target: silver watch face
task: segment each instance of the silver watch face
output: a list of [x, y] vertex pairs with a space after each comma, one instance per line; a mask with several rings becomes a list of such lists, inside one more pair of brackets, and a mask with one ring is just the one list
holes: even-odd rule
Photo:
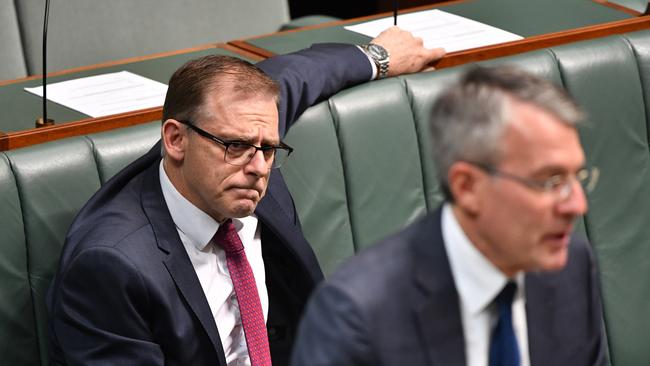
[[367, 49], [370, 54], [375, 58], [379, 60], [383, 60], [389, 57], [388, 53], [385, 49], [385, 48], [381, 46], [376, 44], [371, 43], [367, 45]]

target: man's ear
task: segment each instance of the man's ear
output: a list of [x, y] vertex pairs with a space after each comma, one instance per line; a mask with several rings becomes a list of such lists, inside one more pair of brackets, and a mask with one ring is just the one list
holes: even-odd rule
[[470, 163], [461, 161], [453, 163], [448, 171], [448, 179], [450, 192], [454, 198], [455, 205], [462, 209], [468, 214], [474, 215], [478, 213], [481, 201], [480, 191], [486, 179], [486, 175], [481, 169]]
[[187, 144], [187, 128], [175, 119], [167, 119], [162, 126], [162, 143], [166, 153], [166, 156], [171, 159], [178, 162], [183, 160], [185, 151]]

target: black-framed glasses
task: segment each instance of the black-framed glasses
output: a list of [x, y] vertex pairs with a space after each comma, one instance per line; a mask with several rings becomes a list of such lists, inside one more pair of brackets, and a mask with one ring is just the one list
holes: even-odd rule
[[546, 179], [540, 180], [522, 177], [517, 175], [502, 171], [490, 165], [474, 163], [469, 163], [478, 167], [489, 175], [504, 178], [521, 184], [529, 188], [539, 191], [551, 194], [559, 201], [563, 201], [568, 199], [574, 191], [573, 185], [575, 181], [581, 184], [585, 192], [590, 193], [595, 189], [599, 178], [600, 172], [597, 167], [579, 169], [575, 174], [562, 174], [554, 175]]
[[224, 140], [194, 125], [192, 122], [184, 120], [177, 120], [200, 135], [216, 143], [221, 145], [225, 148], [224, 155], [224, 161], [229, 164], [238, 166], [242, 166], [249, 163], [258, 151], [262, 151], [264, 158], [267, 162], [272, 160], [271, 168], [280, 168], [294, 149], [283, 142], [276, 146], [257, 146], [244, 141], [235, 141]]

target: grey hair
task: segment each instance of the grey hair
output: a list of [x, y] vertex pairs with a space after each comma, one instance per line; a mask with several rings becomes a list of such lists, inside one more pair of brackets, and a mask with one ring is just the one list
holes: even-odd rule
[[510, 107], [513, 101], [532, 104], [549, 113], [568, 126], [576, 127], [583, 119], [583, 113], [576, 103], [565, 91], [546, 80], [512, 66], [500, 66], [492, 68], [480, 67], [473, 68], [461, 77], [460, 81], [445, 91], [435, 102], [431, 113], [430, 126], [434, 158], [438, 172], [440, 184], [446, 199], [453, 202], [453, 198], [450, 192], [447, 173], [452, 165], [459, 161], [468, 161], [489, 166], [497, 164], [501, 160], [500, 142], [505, 129], [510, 120]]

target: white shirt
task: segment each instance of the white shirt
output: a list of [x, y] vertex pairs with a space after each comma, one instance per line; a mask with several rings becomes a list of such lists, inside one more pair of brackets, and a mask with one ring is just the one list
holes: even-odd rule
[[[219, 226], [218, 222], [195, 206], [179, 193], [168, 178], [161, 161], [159, 172], [160, 180], [164, 198], [183, 244], [197, 275], [215, 320], [226, 357], [229, 366], [249, 366], [250, 362], [236, 297], [228, 269], [224, 250], [209, 243]], [[265, 272], [261, 246], [260, 230], [256, 216], [250, 216], [232, 220], [242, 241], [246, 255], [253, 272], [258, 290], [265, 321], [268, 316], [268, 294], [265, 285]]]
[[[442, 211], [442, 234], [452, 273], [459, 296], [461, 319], [464, 334], [465, 354], [468, 366], [488, 366], [489, 352], [491, 334], [497, 320], [497, 310], [493, 302], [509, 280], [499, 269], [495, 266], [472, 244], [463, 231], [454, 215], [450, 204], [445, 204]], [[521, 366], [530, 366], [528, 347], [527, 327], [525, 307], [524, 272], [519, 272], [514, 279], [518, 286], [512, 305], [513, 325], [519, 348]]]

